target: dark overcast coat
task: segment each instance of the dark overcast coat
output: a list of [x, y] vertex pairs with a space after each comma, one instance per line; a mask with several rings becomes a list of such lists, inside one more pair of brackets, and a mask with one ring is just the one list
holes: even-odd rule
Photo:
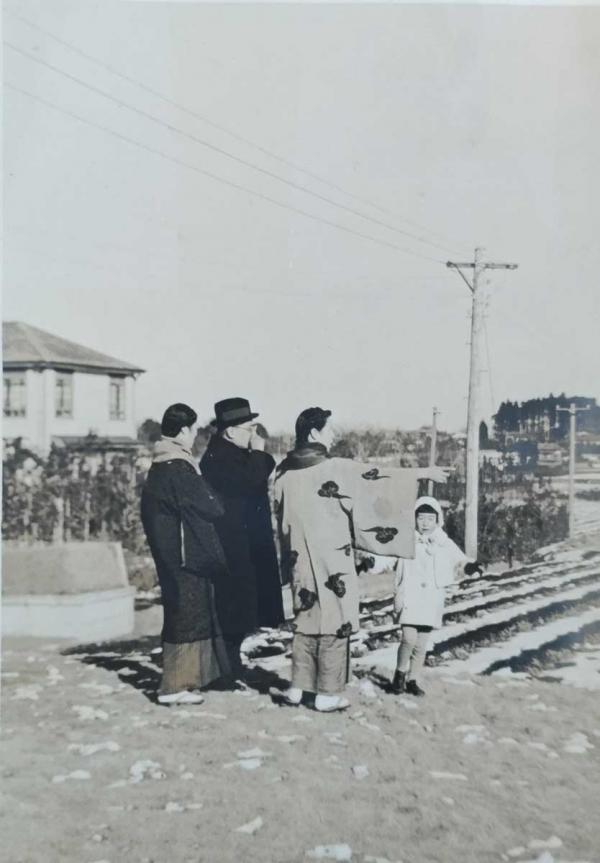
[[211, 440], [201, 461], [202, 473], [219, 496], [225, 511], [224, 517], [216, 523], [231, 577], [227, 582], [223, 580], [216, 583], [216, 597], [219, 616], [225, 637], [241, 638], [262, 626], [276, 626], [284, 621], [281, 586], [268, 493], [268, 479], [276, 464], [271, 455], [261, 451], [244, 450], [216, 435]]

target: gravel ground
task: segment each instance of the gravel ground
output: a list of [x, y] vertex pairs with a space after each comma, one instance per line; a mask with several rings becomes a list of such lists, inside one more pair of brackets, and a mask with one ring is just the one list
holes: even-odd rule
[[9, 863], [301, 863], [314, 859], [352, 860], [356, 863], [486, 863], [490, 861], [600, 861], [600, 823], [596, 817], [600, 738], [600, 713], [597, 693], [540, 681], [503, 678], [447, 679], [439, 669], [425, 670], [426, 699], [390, 696], [366, 680], [348, 688], [352, 705], [348, 714], [320, 715], [307, 708], [274, 707], [264, 689], [274, 681], [269, 673], [257, 673], [256, 687], [245, 693], [210, 692], [201, 707], [163, 708], [153, 703], [151, 693], [159, 672], [150, 655], [159, 627], [160, 608], [138, 612], [136, 638], [85, 649], [31, 640], [6, 640], [3, 645], [2, 812], [3, 860]]

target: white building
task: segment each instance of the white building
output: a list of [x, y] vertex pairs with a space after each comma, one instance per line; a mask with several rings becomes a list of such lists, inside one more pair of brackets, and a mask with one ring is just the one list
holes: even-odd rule
[[505, 457], [503, 452], [496, 450], [487, 449], [479, 451], [479, 465], [481, 466], [486, 462], [499, 468], [503, 468], [505, 460]]
[[41, 453], [47, 453], [53, 442], [59, 445], [76, 445], [92, 433], [105, 445], [118, 447], [132, 445], [136, 439], [135, 394], [136, 377], [145, 370], [66, 340], [22, 322], [4, 322], [3, 327], [3, 438], [9, 440], [22, 439], [23, 444]]

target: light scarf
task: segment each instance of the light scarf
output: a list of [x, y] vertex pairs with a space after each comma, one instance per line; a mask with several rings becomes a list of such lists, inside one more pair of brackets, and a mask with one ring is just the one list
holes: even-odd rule
[[424, 546], [424, 549], [428, 555], [434, 555], [437, 547], [443, 547], [449, 540], [448, 536], [442, 528], [438, 526], [432, 533], [427, 535], [419, 533], [419, 531], [415, 531], [415, 542]]
[[167, 462], [176, 459], [184, 460], [192, 466], [197, 474], [200, 474], [199, 466], [191, 451], [173, 438], [162, 436], [156, 443], [154, 448], [153, 461], [154, 464]]

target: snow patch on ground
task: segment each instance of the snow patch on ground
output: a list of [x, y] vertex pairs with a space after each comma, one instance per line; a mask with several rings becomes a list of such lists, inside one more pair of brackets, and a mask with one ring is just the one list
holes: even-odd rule
[[359, 780], [366, 779], [369, 775], [369, 770], [367, 765], [353, 765], [351, 769], [354, 777]]
[[121, 748], [117, 742], [113, 741], [107, 741], [91, 744], [69, 744], [68, 750], [87, 757], [102, 751], [115, 752], [119, 751]]
[[570, 754], [584, 754], [595, 748], [586, 735], [580, 732], [575, 732], [565, 743], [563, 747], [564, 751]]
[[557, 668], [553, 668], [545, 672], [543, 676], [545, 680], [551, 680], [579, 688], [583, 688], [600, 691], [600, 647], [590, 646], [578, 651], [574, 657], [567, 664]]
[[100, 720], [108, 720], [108, 713], [100, 709], [96, 709], [86, 705], [74, 705], [71, 710], [76, 713], [79, 719], [83, 721]]
[[441, 771], [429, 771], [430, 775], [435, 779], [441, 779], [455, 781], [468, 781], [467, 776], [461, 773], [456, 773]]
[[263, 824], [263, 820], [259, 815], [256, 818], [236, 828], [235, 832], [252, 835], [262, 828]]
[[563, 635], [577, 632], [586, 625], [600, 620], [600, 609], [592, 608], [578, 615], [554, 620], [547, 624], [536, 629], [520, 633], [497, 645], [475, 651], [465, 660], [454, 660], [445, 667], [447, 671], [456, 673], [465, 671], [474, 674], [483, 673], [495, 663], [507, 661], [517, 657], [523, 652], [537, 649]]
[[183, 803], [176, 801], [169, 801], [165, 806], [165, 811], [168, 813], [181, 813], [186, 811], [197, 810], [201, 809], [204, 805], [201, 803]]
[[17, 687], [10, 700], [30, 700], [37, 701], [42, 688], [40, 685], [35, 684], [31, 685]]
[[148, 759], [136, 761], [130, 768], [130, 784], [137, 784], [148, 778], [157, 779], [164, 779], [166, 775], [163, 771], [159, 763]]
[[55, 784], [60, 784], [66, 781], [71, 780], [87, 780], [91, 779], [91, 775], [89, 771], [83, 770], [75, 770], [70, 773], [57, 775], [52, 778], [52, 782]]
[[241, 759], [234, 762], [230, 762], [223, 764], [223, 769], [230, 769], [237, 766], [244, 770], [249, 771], [254, 770], [262, 766], [263, 761], [259, 758], [248, 758], [244, 759]]
[[323, 860], [330, 860], [339, 861], [339, 863], [346, 863], [352, 859], [352, 850], [350, 846], [346, 844], [335, 844], [331, 845], [321, 845], [317, 846], [313, 849], [306, 852], [305, 856], [310, 859]]

